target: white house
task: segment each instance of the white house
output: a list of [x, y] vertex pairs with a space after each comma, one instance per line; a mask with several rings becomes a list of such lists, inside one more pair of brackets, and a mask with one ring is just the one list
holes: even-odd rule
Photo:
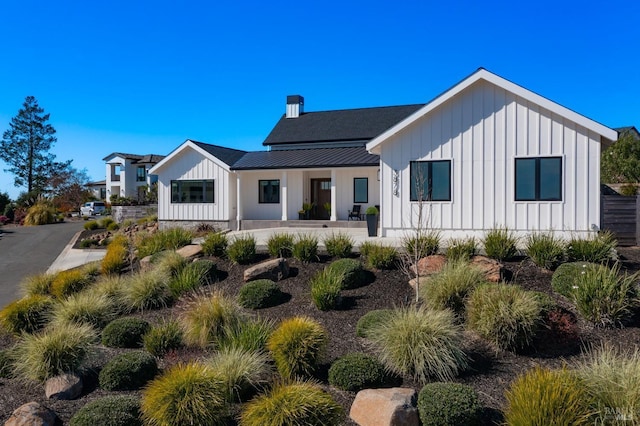
[[285, 113], [263, 143], [268, 151], [248, 152], [187, 140], [149, 171], [158, 175], [159, 220], [163, 226], [188, 223], [213, 222], [222, 227], [243, 229], [251, 223], [272, 226], [299, 219], [298, 212], [304, 203], [313, 203], [312, 218], [329, 221], [348, 221], [352, 207], [379, 205], [381, 236], [399, 236], [416, 226], [417, 209], [423, 209], [427, 222], [423, 225], [442, 231], [444, 237], [479, 236], [495, 226], [506, 226], [520, 234], [538, 230], [553, 230], [565, 236], [591, 232], [600, 225], [599, 169], [600, 145], [617, 139], [617, 132], [485, 70], [480, 69], [427, 104], [304, 113], [302, 96], [289, 96]]
[[145, 198], [145, 193], [151, 185], [157, 181], [157, 177], [149, 173], [149, 170], [156, 164], [164, 158], [164, 156], [153, 154], [142, 155], [114, 152], [102, 159], [106, 162], [106, 192], [105, 197], [108, 201], [114, 194], [121, 197], [129, 197], [135, 200], [141, 200]]

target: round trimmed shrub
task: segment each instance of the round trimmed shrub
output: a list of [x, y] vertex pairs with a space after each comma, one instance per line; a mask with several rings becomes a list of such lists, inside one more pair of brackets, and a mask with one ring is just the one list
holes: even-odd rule
[[383, 322], [387, 320], [392, 311], [391, 309], [381, 309], [370, 311], [363, 315], [358, 321], [356, 325], [356, 336], [366, 338], [369, 330], [378, 324]]
[[41, 295], [31, 295], [13, 302], [4, 307], [0, 312], [0, 324], [8, 331], [13, 334], [32, 333], [44, 327], [48, 321], [48, 318], [53, 306], [53, 301], [50, 297]]
[[357, 392], [366, 388], [375, 388], [384, 387], [387, 383], [389, 378], [385, 371], [384, 367], [376, 358], [366, 354], [360, 353], [352, 353], [344, 356], [335, 361], [331, 366], [328, 373], [328, 380], [331, 385], [346, 391]]
[[138, 348], [142, 347], [143, 337], [151, 328], [149, 322], [142, 319], [131, 317], [119, 318], [109, 323], [102, 332], [102, 344], [109, 347], [124, 348]]
[[332, 262], [326, 269], [333, 274], [337, 274], [342, 276], [341, 285], [341, 289], [352, 289], [360, 287], [364, 284], [365, 274], [362, 264], [357, 260], [348, 258], [344, 258]]
[[595, 266], [596, 265], [586, 262], [570, 262], [559, 265], [552, 276], [551, 283], [553, 290], [562, 295], [568, 298], [572, 297], [573, 288], [581, 278], [589, 267]]
[[137, 397], [125, 395], [117, 395], [113, 396], [108, 396], [91, 402], [82, 407], [71, 419], [69, 423], [70, 426], [93, 426], [97, 425], [106, 426], [142, 426], [142, 421], [140, 418], [140, 402]]
[[417, 406], [421, 422], [423, 426], [464, 426], [479, 425], [482, 408], [475, 390], [471, 387], [466, 385], [455, 383], [445, 383], [440, 382], [426, 384], [421, 390], [418, 396]]
[[135, 351], [121, 354], [109, 361], [99, 373], [99, 384], [102, 389], [111, 391], [118, 390], [135, 390], [140, 388], [156, 376], [158, 369], [155, 358], [147, 352], [141, 351]]
[[260, 279], [246, 284], [239, 290], [238, 301], [241, 306], [251, 309], [258, 309], [270, 307], [278, 305], [283, 300], [283, 294], [277, 284], [271, 280], [265, 279]]

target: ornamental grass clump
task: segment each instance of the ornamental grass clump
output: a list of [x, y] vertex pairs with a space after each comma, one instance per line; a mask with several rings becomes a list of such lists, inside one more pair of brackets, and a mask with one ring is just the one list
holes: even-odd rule
[[180, 273], [187, 265], [187, 259], [175, 251], [173, 250], [164, 250], [151, 256], [151, 263], [155, 269], [159, 269], [169, 276], [174, 277]]
[[142, 421], [140, 418], [140, 402], [138, 397], [127, 395], [115, 395], [103, 397], [88, 403], [78, 410], [70, 420], [69, 425], [74, 426], [142, 426]]
[[617, 241], [613, 233], [609, 231], [602, 231], [592, 238], [572, 238], [567, 245], [567, 256], [570, 261], [581, 261], [595, 263], [605, 263], [611, 260], [615, 257], [615, 250], [617, 246]]
[[225, 383], [214, 370], [204, 364], [196, 362], [186, 364], [179, 364], [171, 368], [150, 382], [142, 392], [141, 408], [142, 418], [145, 425], [152, 426], [216, 425], [227, 425], [228, 405], [226, 398], [227, 388]]
[[281, 303], [284, 299], [284, 295], [278, 286], [274, 281], [267, 279], [259, 279], [245, 284], [240, 290], [238, 296], [238, 302], [242, 307], [250, 309], [260, 309], [275, 306]]
[[122, 298], [124, 303], [130, 311], [138, 310], [139, 311], [161, 308], [168, 306], [172, 300], [171, 292], [168, 284], [169, 278], [162, 271], [154, 270], [143, 272], [137, 272], [127, 278], [122, 288]]
[[379, 388], [387, 386], [392, 379], [387, 373], [383, 364], [374, 357], [363, 353], [350, 353], [336, 360], [331, 366], [328, 373], [328, 380], [330, 385], [343, 390], [353, 392], [357, 392], [363, 389], [372, 388]]
[[62, 299], [70, 295], [81, 291], [91, 283], [91, 278], [80, 269], [70, 269], [72, 270], [61, 271], [56, 274], [51, 284], [50, 289], [51, 294], [58, 299]]
[[108, 297], [91, 291], [84, 291], [84, 292], [73, 294], [56, 304], [52, 310], [52, 324], [55, 326], [67, 323], [71, 325], [76, 324], [87, 324], [97, 329], [101, 329], [109, 322], [116, 317], [118, 313], [117, 309]]
[[[394, 269], [397, 265], [398, 253], [395, 247], [388, 246], [380, 244], [372, 243], [370, 247], [365, 248], [366, 253], [365, 257], [367, 266], [372, 269], [385, 270]], [[362, 246], [361, 248], [361, 254], [362, 252]]]
[[234, 300], [218, 291], [208, 294], [199, 294], [195, 295], [189, 299], [179, 317], [179, 321], [182, 327], [184, 342], [188, 345], [205, 348], [211, 345], [216, 346], [225, 336], [226, 330], [238, 327], [245, 319], [242, 309]]
[[50, 313], [54, 305], [54, 301], [51, 297], [42, 295], [32, 295], [17, 300], [5, 306], [0, 312], [0, 325], [10, 333], [17, 335], [24, 333], [33, 333], [43, 328], [49, 321], [50, 317]]
[[330, 256], [334, 257], [343, 258], [347, 258], [351, 256], [354, 243], [353, 238], [345, 233], [340, 232], [336, 233], [333, 233], [329, 236], [325, 237], [323, 241], [327, 252]]
[[422, 426], [473, 426], [481, 424], [482, 406], [475, 390], [471, 387], [467, 385], [457, 383], [441, 382], [427, 383], [420, 391], [418, 395], [417, 406]]
[[341, 296], [340, 295], [342, 287], [342, 275], [328, 268], [324, 268], [312, 277], [310, 282], [311, 286], [311, 296], [315, 305], [319, 310], [324, 311], [335, 309], [339, 306]]
[[304, 263], [307, 263], [318, 260], [318, 254], [317, 256], [318, 246], [318, 240], [316, 237], [309, 234], [298, 234], [295, 240], [292, 253], [293, 257], [298, 260]]
[[129, 242], [125, 235], [116, 235], [109, 243], [107, 247], [107, 251], [101, 263], [101, 271], [103, 275], [118, 274], [124, 269], [127, 264], [129, 256]]
[[446, 256], [449, 261], [464, 260], [469, 260], [475, 255], [477, 250], [477, 246], [475, 238], [471, 237], [470, 238], [458, 239], [453, 239], [449, 240], [448, 245], [446, 251]]
[[233, 239], [227, 248], [227, 257], [234, 263], [243, 265], [251, 263], [254, 261], [256, 254], [256, 239], [251, 235], [247, 235], [243, 236], [238, 236]]
[[298, 425], [313, 426], [336, 425], [341, 423], [344, 417], [342, 407], [333, 400], [332, 396], [313, 383], [297, 380], [284, 383], [277, 383], [266, 393], [255, 398], [244, 406], [240, 419], [240, 426], [285, 426]]
[[32, 206], [28, 209], [27, 214], [24, 220], [24, 225], [29, 226], [33, 226], [49, 224], [56, 222], [56, 210], [53, 204], [49, 200], [40, 199]]
[[139, 234], [136, 241], [135, 246], [138, 251], [138, 257], [141, 258], [157, 253], [164, 250], [176, 250], [184, 246], [191, 244], [193, 237], [193, 233], [189, 230], [179, 227], [175, 227], [166, 230], [158, 231], [152, 234]]
[[532, 341], [542, 321], [542, 304], [540, 298], [535, 293], [524, 290], [517, 285], [497, 284], [481, 284], [470, 296], [466, 307], [467, 317], [467, 324], [469, 328], [494, 344], [497, 348], [505, 350], [516, 350], [526, 348]]
[[413, 235], [409, 235], [403, 238], [402, 243], [406, 253], [412, 259], [420, 259], [427, 256], [437, 254], [441, 243], [441, 232], [431, 230], [426, 232], [419, 232]]
[[173, 276], [168, 283], [169, 288], [173, 297], [177, 299], [183, 294], [203, 286], [211, 284], [214, 280], [215, 275], [217, 268], [215, 263], [206, 259], [201, 259], [188, 264]]
[[176, 320], [171, 319], [161, 321], [159, 324], [152, 326], [150, 330], [143, 335], [142, 340], [144, 349], [156, 357], [160, 357], [164, 355], [168, 352], [179, 348], [183, 346], [183, 332], [179, 323]]
[[19, 285], [22, 293], [27, 296], [38, 295], [49, 295], [51, 285], [55, 277], [55, 274], [43, 273], [28, 276], [21, 281]]
[[214, 232], [206, 235], [201, 245], [204, 254], [209, 256], [224, 257], [228, 244], [228, 239], [226, 233], [222, 232]]
[[98, 377], [100, 387], [105, 390], [111, 391], [134, 390], [139, 389], [156, 376], [158, 372], [158, 368], [156, 360], [152, 354], [144, 351], [133, 351], [120, 354], [112, 358], [101, 370]]
[[422, 306], [411, 306], [393, 309], [387, 316], [385, 321], [379, 322], [374, 325], [367, 331], [366, 336], [368, 340], [377, 351], [379, 358], [389, 370], [397, 374], [412, 376], [417, 382], [422, 384], [427, 383], [430, 379], [449, 380], [456, 376], [467, 367], [468, 363], [467, 357], [462, 348], [462, 329], [455, 321], [455, 315], [449, 310], [436, 311]]
[[270, 366], [268, 357], [262, 352], [249, 350], [238, 347], [227, 347], [221, 349], [215, 353], [208, 359], [207, 364], [222, 380], [226, 388], [227, 393], [226, 397], [228, 401], [242, 401], [257, 388], [267, 381], [270, 371]]
[[344, 259], [339, 259], [333, 262], [326, 268], [329, 273], [336, 274], [341, 276], [341, 289], [352, 289], [360, 287], [365, 284], [366, 275], [361, 262], [355, 259], [343, 258]]
[[275, 233], [267, 240], [267, 250], [270, 256], [278, 258], [289, 258], [292, 256], [294, 241], [294, 235], [289, 233]]
[[551, 233], [532, 233], [527, 236], [525, 251], [528, 257], [538, 266], [549, 270], [555, 269], [564, 260], [566, 247], [566, 243]]
[[313, 319], [305, 317], [293, 317], [282, 321], [278, 327], [272, 333], [267, 342], [267, 348], [275, 361], [276, 367], [283, 378], [290, 379], [301, 376], [310, 376], [317, 368], [324, 353], [328, 340], [327, 334], [323, 327]]
[[139, 318], [131, 317], [122, 317], [114, 320], [107, 324], [105, 328], [102, 330], [101, 339], [103, 345], [108, 347], [121, 348], [138, 348], [142, 347], [144, 335], [152, 328], [148, 321]]
[[484, 274], [478, 269], [469, 264], [467, 260], [461, 259], [447, 261], [441, 271], [429, 277], [427, 283], [419, 288], [420, 297], [429, 308], [438, 310], [445, 309], [450, 309], [457, 313], [463, 313], [466, 300], [469, 294], [480, 284], [486, 281]]
[[505, 394], [507, 402], [504, 412], [505, 425], [581, 425], [594, 424], [590, 419], [590, 397], [581, 381], [575, 373], [564, 369], [560, 370], [552, 370], [538, 366], [521, 375], [510, 385]]
[[258, 318], [251, 318], [231, 326], [227, 326], [224, 332], [224, 337], [219, 343], [219, 348], [238, 348], [250, 351], [266, 351], [266, 347], [267, 341], [275, 327], [274, 320]]
[[486, 254], [489, 257], [500, 261], [509, 260], [516, 256], [518, 252], [517, 247], [517, 239], [512, 231], [505, 227], [495, 227], [486, 233], [482, 241]]

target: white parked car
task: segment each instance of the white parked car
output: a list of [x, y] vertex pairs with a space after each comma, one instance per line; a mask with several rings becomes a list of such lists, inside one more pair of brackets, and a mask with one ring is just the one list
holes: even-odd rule
[[94, 201], [90, 202], [86, 202], [80, 209], [80, 216], [91, 216], [103, 214], [106, 208], [105, 203], [100, 201]]

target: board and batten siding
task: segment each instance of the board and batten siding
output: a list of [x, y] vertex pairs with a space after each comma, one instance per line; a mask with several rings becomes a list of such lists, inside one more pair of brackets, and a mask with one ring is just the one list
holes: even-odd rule
[[[235, 218], [236, 191], [235, 176], [230, 186], [230, 172], [210, 159], [191, 149], [186, 149], [164, 166], [158, 180], [158, 217], [160, 221], [227, 221]], [[171, 203], [171, 180], [200, 180], [203, 179], [214, 179], [214, 203]]]
[[[486, 231], [496, 226], [506, 226], [520, 235], [536, 231], [553, 230], [563, 237], [590, 232], [600, 224], [599, 182], [600, 152], [600, 136], [573, 122], [486, 81], [479, 81], [387, 140], [381, 147], [382, 178], [381, 193], [383, 212], [381, 219], [383, 236], [401, 236], [416, 225], [418, 203], [409, 201], [410, 178], [409, 162], [414, 161], [451, 160], [451, 202], [423, 202], [426, 228], [443, 230], [443, 237], [482, 237]], [[539, 157], [556, 156], [562, 157], [562, 201], [521, 202], [515, 200], [515, 159], [522, 157]], [[399, 173], [399, 194], [394, 196], [392, 182], [394, 171]]]

